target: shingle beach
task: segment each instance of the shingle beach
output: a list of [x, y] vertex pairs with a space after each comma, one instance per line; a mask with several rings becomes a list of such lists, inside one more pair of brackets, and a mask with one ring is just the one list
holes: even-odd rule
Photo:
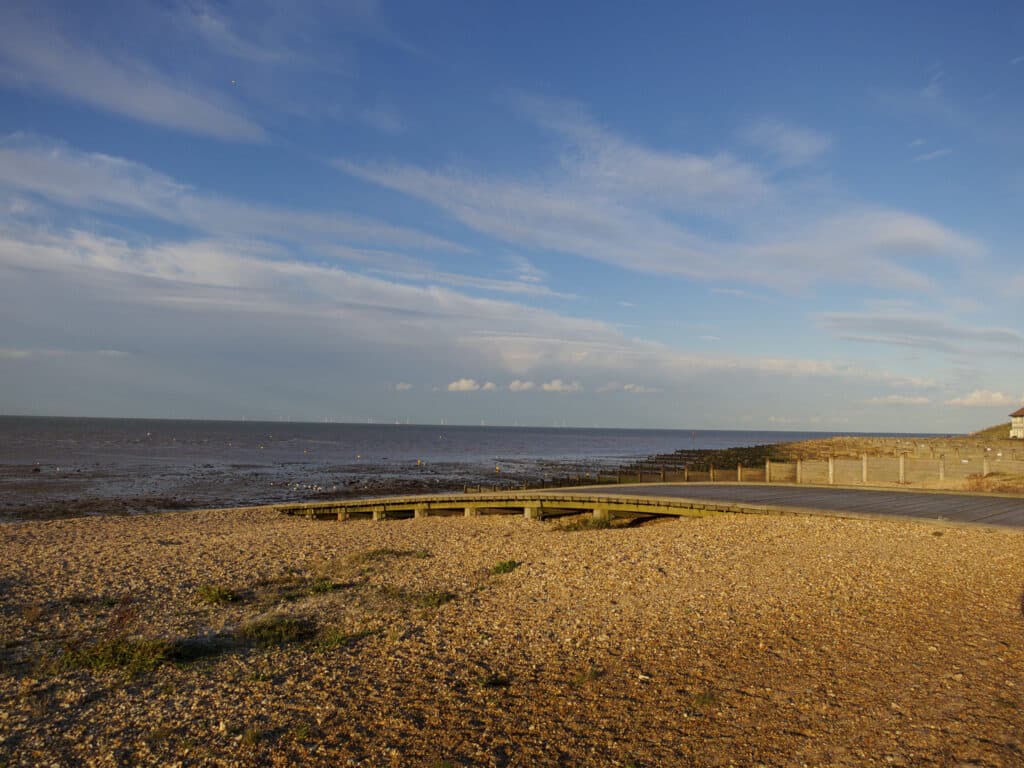
[[722, 516], [602, 530], [570, 531], [517, 516], [340, 522], [284, 517], [263, 508], [0, 523], [2, 642], [0, 674], [0, 765], [643, 766], [1024, 766], [1024, 533], [921, 523], [784, 517]]

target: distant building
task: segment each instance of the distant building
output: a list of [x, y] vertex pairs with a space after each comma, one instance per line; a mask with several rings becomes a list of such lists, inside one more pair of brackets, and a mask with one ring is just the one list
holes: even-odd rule
[[1010, 415], [1011, 417], [1011, 422], [1010, 437], [1024, 439], [1024, 406]]

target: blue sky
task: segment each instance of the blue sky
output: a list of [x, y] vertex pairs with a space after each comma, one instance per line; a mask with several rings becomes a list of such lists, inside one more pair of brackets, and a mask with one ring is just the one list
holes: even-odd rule
[[13, 3], [0, 10], [0, 413], [607, 426], [964, 432], [999, 421], [1024, 402], [1024, 215], [1024, 13], [1017, 4], [821, 3], [511, 3], [257, 2]]

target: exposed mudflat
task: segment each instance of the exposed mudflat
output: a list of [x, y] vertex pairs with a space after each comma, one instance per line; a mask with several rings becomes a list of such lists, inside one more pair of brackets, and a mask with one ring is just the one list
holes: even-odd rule
[[741, 516], [675, 520], [631, 528], [571, 532], [509, 516], [344, 523], [280, 517], [263, 509], [0, 523], [0, 764], [6, 765], [739, 766], [1024, 766], [1024, 533], [917, 523]]

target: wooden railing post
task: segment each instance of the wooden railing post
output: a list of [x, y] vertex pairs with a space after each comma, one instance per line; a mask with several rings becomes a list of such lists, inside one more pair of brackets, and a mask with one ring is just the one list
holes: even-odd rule
[[866, 453], [862, 453], [861, 458], [861, 479], [862, 483], [866, 485], [868, 481], [868, 458]]
[[945, 457], [943, 453], [939, 458], [938, 473], [939, 478], [939, 482], [942, 483], [945, 481]]
[[834, 468], [834, 456], [829, 454], [828, 461], [828, 484], [833, 486], [835, 477]]
[[737, 466], [737, 482], [742, 482], [742, 478], [743, 466], [741, 461]]
[[770, 484], [771, 480], [771, 462], [770, 458], [766, 458], [765, 463], [765, 482]]

